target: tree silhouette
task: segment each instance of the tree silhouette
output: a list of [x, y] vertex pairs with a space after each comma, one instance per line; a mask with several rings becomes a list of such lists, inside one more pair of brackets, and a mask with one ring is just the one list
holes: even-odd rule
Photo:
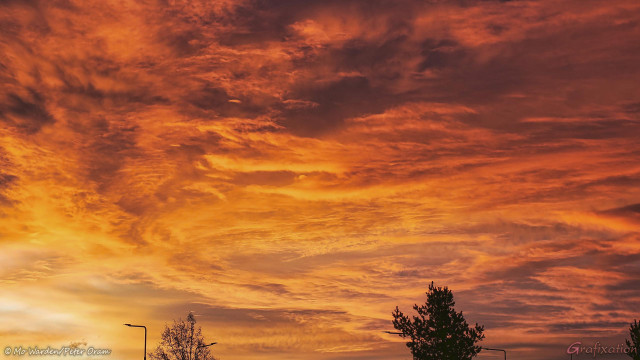
[[634, 322], [630, 324], [629, 330], [631, 339], [626, 339], [626, 343], [629, 348], [628, 356], [636, 360], [640, 360], [640, 323], [635, 319]]
[[455, 312], [454, 307], [453, 293], [447, 288], [435, 287], [433, 281], [428, 287], [426, 304], [419, 306], [415, 304], [413, 308], [418, 314], [411, 319], [403, 314], [397, 307], [393, 313], [393, 326], [401, 332], [400, 336], [412, 339], [405, 344], [411, 350], [414, 360], [470, 360], [481, 351], [481, 347], [475, 344], [484, 338], [484, 327], [476, 323], [474, 328], [469, 327], [461, 312]]
[[194, 315], [190, 312], [185, 321], [181, 319], [175, 321], [171, 327], [166, 326], [161, 336], [161, 342], [153, 352], [149, 353], [150, 360], [215, 360], [208, 347], [204, 347], [206, 344], [201, 333], [201, 328], [195, 326], [196, 321]]

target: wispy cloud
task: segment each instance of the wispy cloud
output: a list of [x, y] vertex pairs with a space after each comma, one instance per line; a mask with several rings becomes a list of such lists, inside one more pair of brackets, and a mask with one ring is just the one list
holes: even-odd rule
[[149, 323], [152, 343], [165, 323], [193, 309], [223, 358], [403, 359], [409, 356], [401, 341], [380, 331], [390, 329], [390, 310], [419, 302], [429, 280], [451, 287], [469, 320], [487, 324], [487, 344], [506, 347], [521, 359], [558, 358], [576, 336], [618, 339], [638, 311], [638, 228], [640, 129], [638, 50], [640, 6], [636, 1], [395, 1], [145, 1], [112, 3], [68, 0], [0, 1], [0, 264], [2, 337], [8, 343], [40, 345], [79, 342], [112, 347], [121, 358], [137, 355], [137, 341], [122, 334], [121, 322]]

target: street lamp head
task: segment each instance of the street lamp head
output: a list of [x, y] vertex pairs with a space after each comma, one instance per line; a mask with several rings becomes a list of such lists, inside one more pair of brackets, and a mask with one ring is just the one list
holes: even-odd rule
[[146, 326], [142, 325], [138, 325], [132, 324], [126, 323], [128, 324], [122, 324], [129, 327], [134, 327], [145, 328], [146, 330]]

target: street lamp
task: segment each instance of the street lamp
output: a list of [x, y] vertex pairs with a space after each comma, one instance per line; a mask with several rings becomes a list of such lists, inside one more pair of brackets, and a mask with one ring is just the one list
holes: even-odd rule
[[385, 333], [395, 335], [403, 335], [403, 333], [401, 332], [384, 331], [383, 331]]
[[507, 359], [506, 350], [501, 349], [491, 348], [481, 347], [482, 350], [499, 351], [505, 352], [504, 353], [504, 358], [505, 360]]
[[146, 360], [146, 350], [147, 334], [147, 330], [146, 326], [139, 325], [125, 324], [124, 324], [125, 326], [132, 327], [137, 327], [144, 328], [145, 334], [144, 351], [144, 360]]
[[[196, 347], [196, 350], [201, 348], [204, 348], [217, 344], [217, 342], [212, 342], [214, 343], [206, 344], [207, 345], [203, 344], [199, 345]], [[198, 360], [198, 352], [196, 351], [195, 356], [195, 360]]]

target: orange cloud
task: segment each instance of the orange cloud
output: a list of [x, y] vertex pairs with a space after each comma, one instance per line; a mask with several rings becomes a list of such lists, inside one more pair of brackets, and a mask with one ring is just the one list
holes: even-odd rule
[[487, 325], [486, 344], [505, 348], [521, 359], [558, 356], [578, 336], [618, 341], [637, 312], [638, 215], [640, 168], [637, 164], [639, 123], [637, 25], [640, 7], [635, 1], [586, 2], [514, 1], [341, 2], [327, 1], [120, 1], [2, 1], [0, 20], [0, 262], [2, 338], [9, 345], [85, 344], [113, 348], [113, 356], [130, 359], [140, 354], [140, 335], [120, 325], [129, 322], [148, 324], [150, 345], [157, 341], [163, 324], [194, 310], [207, 338], [219, 342], [213, 354], [237, 359], [405, 359], [408, 355], [400, 339], [382, 334], [391, 327], [390, 310], [420, 302], [428, 281], [450, 286], [469, 320]]

